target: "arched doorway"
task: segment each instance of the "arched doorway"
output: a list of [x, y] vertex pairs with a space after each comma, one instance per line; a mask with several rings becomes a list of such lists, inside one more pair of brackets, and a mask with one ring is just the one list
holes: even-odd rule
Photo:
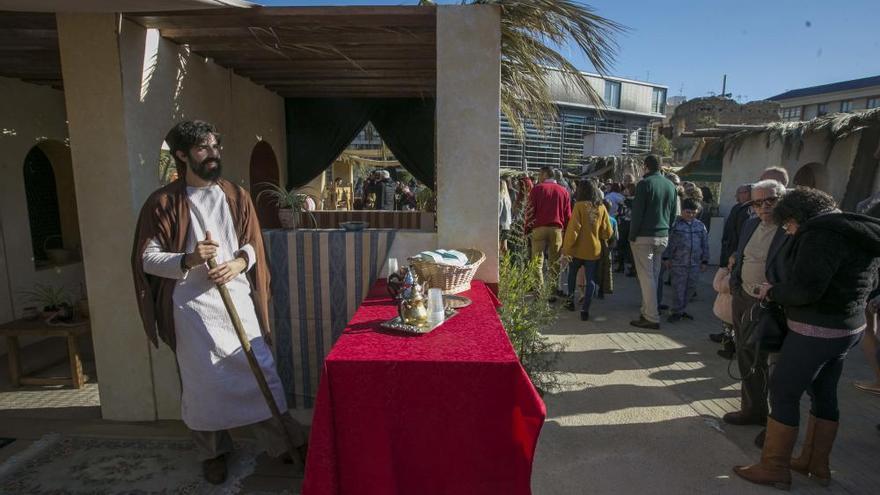
[[80, 236], [71, 160], [69, 148], [63, 142], [46, 140], [31, 148], [25, 158], [22, 171], [24, 180], [33, 257], [35, 266], [57, 265], [77, 261], [80, 242]]
[[817, 163], [810, 163], [800, 168], [795, 175], [793, 181], [794, 185], [799, 186], [803, 186], [813, 188], [819, 188], [817, 177], [821, 164]]
[[261, 228], [277, 228], [281, 226], [278, 218], [277, 207], [264, 198], [257, 202], [257, 195], [267, 187], [261, 183], [280, 184], [278, 162], [275, 154], [270, 144], [265, 141], [259, 141], [253, 148], [250, 161], [250, 174], [251, 195], [254, 200]]

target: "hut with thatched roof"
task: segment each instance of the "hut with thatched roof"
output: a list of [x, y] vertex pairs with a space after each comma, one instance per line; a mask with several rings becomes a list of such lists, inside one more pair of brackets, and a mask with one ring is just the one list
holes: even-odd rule
[[794, 122], [777, 122], [735, 131], [721, 138], [723, 149], [721, 189], [721, 211], [725, 214], [733, 204], [736, 188], [741, 184], [755, 181], [763, 169], [772, 166], [781, 166], [789, 172], [791, 179], [789, 186], [801, 185], [819, 188], [834, 196], [844, 209], [854, 210], [856, 204], [880, 189], [880, 175], [877, 170], [880, 163], [880, 109], [856, 113], [836, 113], [806, 121]]

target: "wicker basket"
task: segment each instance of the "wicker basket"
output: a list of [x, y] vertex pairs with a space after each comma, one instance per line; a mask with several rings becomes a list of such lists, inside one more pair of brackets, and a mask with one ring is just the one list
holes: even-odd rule
[[478, 268], [486, 257], [482, 251], [471, 249], [463, 249], [459, 251], [468, 256], [468, 263], [463, 266], [453, 266], [415, 258], [409, 258], [410, 265], [422, 284], [430, 288], [441, 288], [444, 295], [459, 293], [470, 289], [471, 282]]

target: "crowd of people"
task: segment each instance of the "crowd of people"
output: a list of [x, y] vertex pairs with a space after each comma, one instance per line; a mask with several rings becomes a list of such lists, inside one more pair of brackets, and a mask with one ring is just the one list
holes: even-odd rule
[[416, 194], [419, 188], [417, 181], [413, 178], [408, 181], [394, 179], [388, 169], [373, 170], [365, 179], [356, 179], [353, 205], [355, 210], [398, 210], [411, 211], [417, 209]]
[[[717, 295], [713, 309], [723, 331], [709, 335], [713, 341], [721, 343], [720, 356], [736, 360], [741, 380], [741, 410], [723, 415], [725, 424], [766, 426], [754, 441], [763, 450], [758, 464], [734, 467], [735, 473], [747, 481], [789, 489], [792, 469], [826, 486], [830, 481], [829, 457], [839, 424], [837, 389], [847, 353], [864, 339], [864, 348], [877, 377], [873, 382], [856, 382], [857, 388], [880, 395], [880, 355], [877, 332], [877, 315], [880, 305], [880, 197], [860, 203], [858, 213], [842, 211], [832, 197], [823, 191], [807, 187], [788, 188], [788, 175], [784, 168], [770, 167], [755, 182], [741, 185], [736, 192], [736, 203], [725, 220], [718, 266], [713, 282]], [[686, 311], [702, 272], [706, 271], [710, 258], [707, 223], [707, 191], [663, 171], [657, 157], [649, 156], [644, 159], [645, 175], [638, 181], [629, 175], [620, 183], [584, 179], [572, 184], [556, 170], [543, 168], [535, 184], [530, 177], [502, 177], [502, 243], [518, 210], [524, 212], [524, 230], [530, 237], [530, 256], [540, 259], [543, 273], [560, 279], [558, 296], [566, 297], [565, 308], [574, 311], [579, 305], [581, 320], [589, 320], [592, 299], [612, 292], [611, 270], [637, 276], [641, 293], [640, 315], [629, 324], [638, 328], [660, 330], [660, 314], [669, 309], [667, 323], [693, 318]], [[811, 405], [801, 454], [792, 458], [801, 422], [799, 404], [804, 392], [810, 395]], [[673, 293], [670, 307], [662, 303], [663, 281], [669, 277]]]

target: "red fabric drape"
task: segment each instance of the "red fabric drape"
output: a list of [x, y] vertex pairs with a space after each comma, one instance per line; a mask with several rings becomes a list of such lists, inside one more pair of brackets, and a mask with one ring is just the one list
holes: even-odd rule
[[475, 282], [466, 294], [474, 303], [428, 335], [412, 336], [379, 329], [379, 324], [397, 314], [381, 280], [372, 290], [325, 361], [316, 404], [303, 494], [385, 494], [529, 494], [532, 464], [536, 443], [546, 414], [545, 407], [517, 359], [496, 312], [497, 301], [482, 282]]

